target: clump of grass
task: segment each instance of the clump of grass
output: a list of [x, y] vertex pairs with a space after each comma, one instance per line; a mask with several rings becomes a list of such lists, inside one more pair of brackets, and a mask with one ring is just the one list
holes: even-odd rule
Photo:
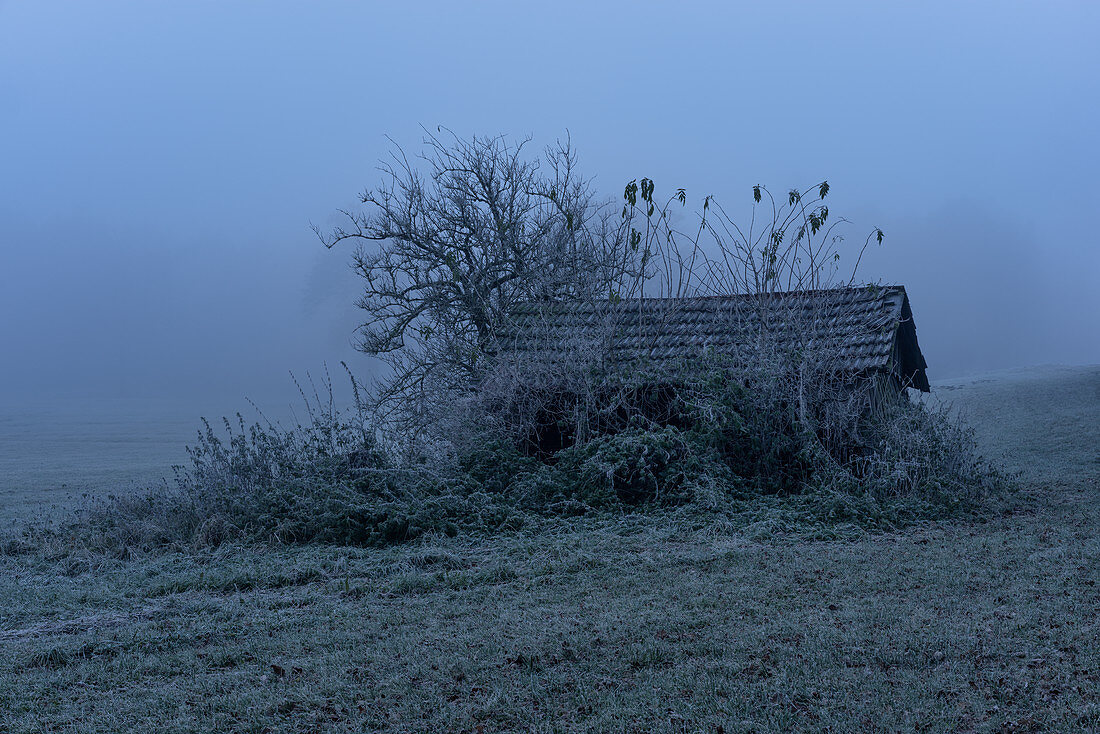
[[92, 641], [87, 641], [78, 645], [54, 646], [39, 650], [30, 655], [26, 661], [26, 667], [31, 668], [43, 668], [53, 670], [61, 669], [71, 665], [95, 659], [108, 659], [117, 655], [117, 649]]

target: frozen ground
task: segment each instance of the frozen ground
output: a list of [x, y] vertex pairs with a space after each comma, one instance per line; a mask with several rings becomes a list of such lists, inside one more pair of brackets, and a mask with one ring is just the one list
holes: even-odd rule
[[223, 548], [216, 552], [123, 558], [0, 556], [0, 731], [162, 731], [623, 732], [920, 731], [985, 732], [1100, 731], [1100, 368], [1038, 368], [940, 383], [932, 396], [970, 414], [984, 448], [1020, 474], [1032, 497], [1015, 511], [978, 522], [944, 522], [847, 541], [749, 540], [736, 532], [691, 528], [640, 515], [611, 525], [581, 521], [553, 532], [447, 539], [376, 550], [325, 546]]
[[949, 404], [975, 427], [980, 445], [987, 456], [1012, 470], [1022, 472], [1031, 479], [1070, 483], [1089, 478], [1095, 481], [1100, 474], [1100, 365], [1087, 366], [1044, 366], [990, 373], [952, 380], [934, 381], [931, 398]]

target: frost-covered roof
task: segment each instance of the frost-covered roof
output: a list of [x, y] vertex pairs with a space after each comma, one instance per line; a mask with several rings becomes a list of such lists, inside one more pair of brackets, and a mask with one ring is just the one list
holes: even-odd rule
[[798, 292], [685, 298], [652, 298], [597, 302], [567, 302], [528, 304], [513, 310], [513, 322], [502, 342], [503, 350], [513, 355], [555, 360], [570, 358], [580, 341], [598, 342], [605, 355], [616, 363], [642, 359], [656, 362], [689, 360], [708, 354], [736, 356], [747, 346], [766, 335], [793, 342], [802, 341], [811, 348], [827, 348], [840, 369], [854, 373], [894, 372], [903, 383], [927, 392], [926, 362], [920, 351], [907, 295], [903, 286], [866, 286]]

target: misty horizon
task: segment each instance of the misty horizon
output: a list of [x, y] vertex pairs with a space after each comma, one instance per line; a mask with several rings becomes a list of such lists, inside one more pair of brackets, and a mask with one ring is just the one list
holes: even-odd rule
[[73, 398], [201, 398], [234, 411], [247, 395], [263, 404], [297, 395], [288, 373], [338, 371], [341, 359], [365, 377], [374, 363], [353, 349], [358, 287], [347, 248], [324, 249], [309, 228], [334, 224], [339, 208], [356, 207], [356, 194], [380, 181], [376, 165], [392, 149], [387, 135], [414, 154], [425, 129], [447, 126], [461, 137], [499, 133], [532, 140], [532, 153], [568, 133], [601, 194], [616, 201], [626, 181], [648, 175], [666, 195], [684, 186], [691, 211], [709, 194], [739, 212], [759, 182], [778, 192], [829, 180], [833, 213], [851, 219], [850, 238], [881, 226], [887, 240], [867, 253], [862, 279], [906, 285], [931, 380], [1037, 364], [1100, 363], [1100, 335], [1093, 296], [1100, 265], [1090, 214], [1097, 190], [1100, 55], [1090, 35], [1100, 10], [1081, 2], [998, 13], [995, 5], [876, 8], [847, 4], [801, 10], [698, 8], [627, 15], [589, 6], [531, 11], [513, 35], [510, 6], [489, 4], [461, 11], [446, 5], [419, 16], [411, 9], [325, 5], [301, 14], [293, 4], [266, 4], [262, 15], [241, 6], [66, 5], [0, 2], [0, 96], [7, 102], [0, 145], [0, 341], [0, 403]]

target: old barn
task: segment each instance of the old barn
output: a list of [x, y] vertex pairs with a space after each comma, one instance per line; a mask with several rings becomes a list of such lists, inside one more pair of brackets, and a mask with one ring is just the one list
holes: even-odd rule
[[[525, 443], [541, 454], [551, 453], [590, 433], [615, 432], [630, 423], [631, 415], [641, 413], [657, 423], [677, 423], [665, 408], [685, 378], [696, 379], [709, 371], [738, 376], [748, 387], [756, 362], [772, 360], [765, 370], [756, 370], [757, 379], [800, 379], [801, 369], [813, 380], [827, 380], [832, 390], [826, 402], [856, 405], [856, 415], [903, 395], [910, 389], [929, 391], [925, 360], [918, 345], [912, 309], [902, 286], [864, 286], [811, 291], [685, 298], [658, 298], [528, 304], [514, 311], [512, 325], [500, 347], [518, 383], [529, 383], [544, 394], [526, 397], [538, 406]], [[622, 375], [634, 375], [624, 395]], [[806, 403], [795, 407], [805, 413]]]

